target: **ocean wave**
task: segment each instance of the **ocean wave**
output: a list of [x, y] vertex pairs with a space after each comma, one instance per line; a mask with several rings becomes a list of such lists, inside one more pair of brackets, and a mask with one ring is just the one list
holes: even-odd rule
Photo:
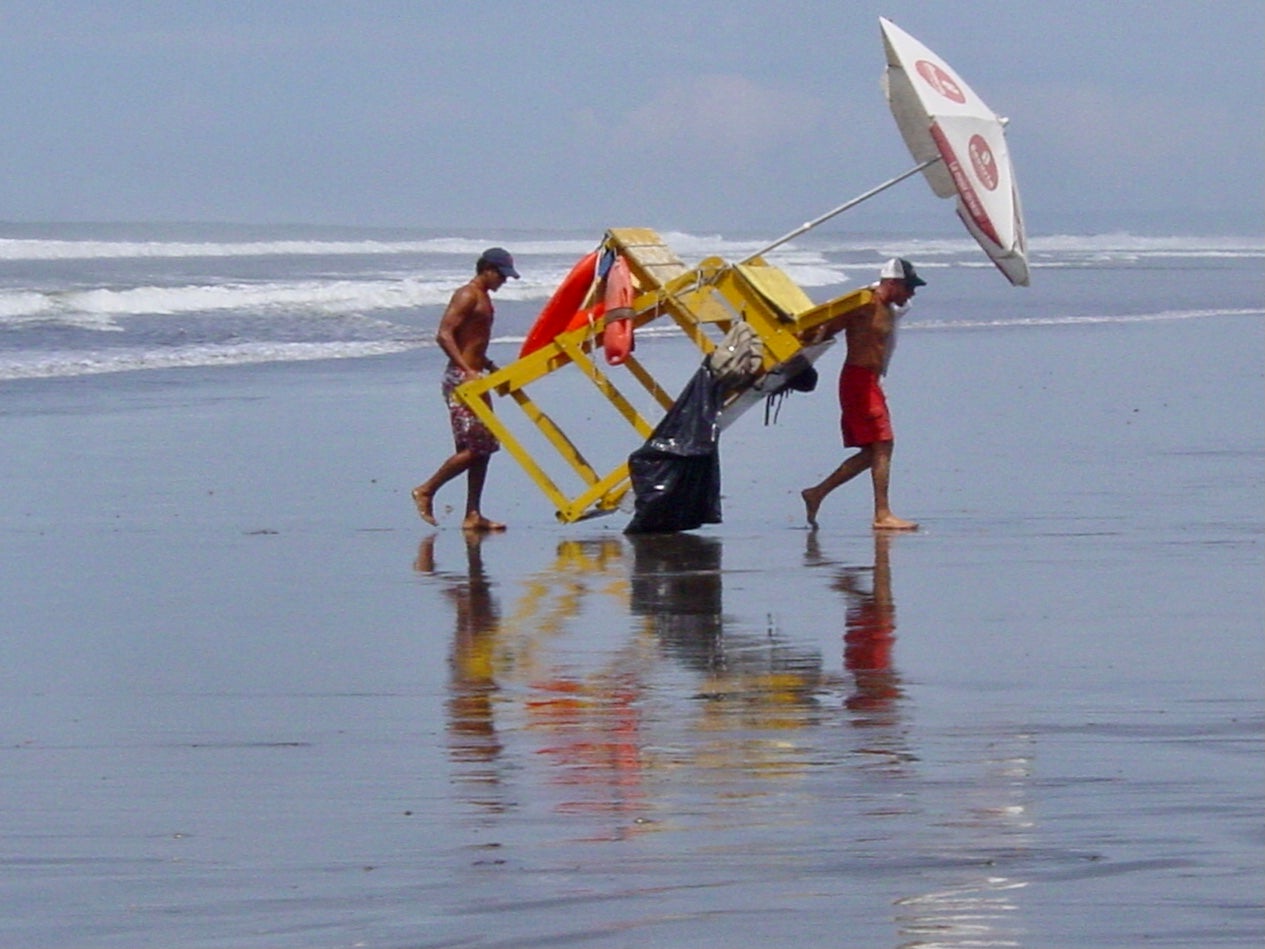
[[154, 258], [219, 258], [228, 257], [376, 255], [426, 252], [430, 242], [338, 241], [281, 240], [252, 242], [116, 241], [88, 240], [0, 239], [0, 259], [13, 261]]
[[[566, 273], [560, 262], [577, 260], [600, 243], [602, 233], [591, 236], [532, 236], [528, 238], [439, 236], [410, 239], [367, 238], [348, 240], [282, 238], [274, 240], [217, 241], [0, 238], [0, 262], [146, 259], [308, 257], [380, 257], [385, 259], [421, 255], [449, 256], [473, 261], [484, 248], [496, 244], [508, 245], [529, 271], [549, 257], [559, 280]], [[1155, 257], [1265, 257], [1265, 236], [1144, 236], [1120, 232], [1088, 235], [1057, 234], [1028, 237], [1030, 254], [1047, 262], [1065, 257], [1077, 262], [1090, 254], [1109, 260]], [[845, 235], [812, 232], [764, 254], [774, 264], [791, 267], [807, 258], [823, 262], [830, 256], [858, 257], [857, 266], [896, 255], [929, 259], [977, 255], [980, 249], [968, 235], [925, 237]], [[688, 266], [713, 256], [736, 262], [762, 251], [774, 238], [731, 238], [719, 233], [699, 234], [681, 231], [663, 231], [660, 236]]]
[[[391, 339], [330, 341], [213, 343], [149, 348], [128, 348], [97, 352], [46, 352], [32, 351], [0, 357], [0, 381], [61, 378], [149, 370], [216, 367], [325, 360], [355, 359], [432, 348], [437, 344], [429, 337], [406, 338], [398, 335]], [[1162, 311], [1154, 313], [1035, 317], [981, 321], [932, 321], [907, 323], [906, 331], [974, 331], [1003, 328], [1033, 328], [1052, 326], [1147, 323], [1229, 317], [1265, 317], [1265, 309], [1206, 309]], [[638, 337], [644, 341], [684, 338], [682, 329], [670, 321], [660, 326], [649, 325], [638, 330]], [[519, 347], [526, 336], [517, 333], [496, 336], [492, 341], [494, 348]]]
[[[454, 281], [403, 278], [394, 280], [316, 280], [261, 283], [234, 283], [118, 288], [85, 288], [69, 290], [0, 290], [0, 328], [37, 324], [69, 326], [107, 331], [118, 329], [115, 319], [128, 316], [173, 316], [204, 313], [235, 313], [259, 316], [271, 313], [317, 317], [355, 315], [445, 307], [457, 285]], [[545, 270], [538, 278], [513, 281], [499, 291], [498, 300], [532, 304], [549, 299], [569, 268], [561, 266]], [[818, 275], [826, 283], [837, 282], [837, 274]]]
[[0, 381], [31, 379], [50, 379], [147, 370], [208, 367], [221, 367], [267, 363], [363, 358], [402, 352], [425, 347], [430, 344], [409, 340], [356, 341], [328, 342], [248, 343], [236, 345], [201, 345], [143, 350], [124, 350], [99, 353], [26, 353], [19, 359], [0, 359]]
[[[98, 287], [52, 290], [18, 289], [0, 290], [0, 329], [32, 325], [57, 325], [104, 331], [118, 330], [117, 319], [129, 316], [175, 316], [204, 313], [231, 313], [260, 316], [273, 313], [314, 318], [379, 314], [444, 307], [450, 298], [455, 284], [449, 279], [403, 277], [396, 279], [316, 279], [254, 283], [234, 282], [174, 286]], [[773, 261], [800, 287], [833, 287], [871, 280], [874, 263], [836, 262], [814, 251], [792, 250]], [[550, 297], [570, 266], [565, 260], [543, 268], [535, 278], [510, 282], [498, 293], [498, 300], [534, 304]], [[987, 258], [952, 262], [919, 256], [920, 269], [992, 267]], [[1086, 266], [1085, 260], [1037, 264], [1041, 267]], [[969, 325], [998, 325], [975, 320]], [[1068, 317], [1079, 321], [1096, 317]]]
[[[291, 239], [248, 241], [154, 241], [0, 238], [0, 261], [30, 261], [212, 258], [315, 257], [434, 255], [464, 258], [472, 263], [485, 248], [499, 244], [509, 247], [516, 258], [559, 257], [575, 261], [599, 245], [604, 234], [596, 233], [591, 237], [533, 237], [519, 241], [509, 237], [440, 237], [398, 240], [367, 239], [355, 240]], [[717, 236], [701, 236], [672, 232], [660, 235], [687, 264], [714, 255], [737, 259], [762, 247], [762, 241], [732, 241]]]
[[1265, 317], [1265, 309], [1238, 308], [1234, 309], [1201, 309], [1177, 310], [1130, 314], [1071, 315], [1061, 316], [1010, 318], [970, 321], [966, 320], [924, 321], [904, 323], [904, 328], [908, 330], [982, 330], [1009, 327], [1027, 327], [1164, 322], [1225, 317]]
[[260, 313], [279, 310], [304, 312], [314, 315], [342, 315], [443, 305], [452, 294], [452, 284], [412, 279], [372, 281], [322, 280], [252, 284], [240, 283], [163, 287], [99, 288], [47, 291], [0, 291], [0, 325], [39, 322], [103, 329], [113, 329], [112, 319], [119, 316], [162, 315], [230, 311]]
[[1048, 235], [1029, 239], [1029, 250], [1051, 255], [1064, 254], [1133, 254], [1145, 256], [1222, 257], [1243, 258], [1265, 257], [1265, 237], [1251, 236], [1139, 236], [1124, 232], [1093, 235]]
[[[231, 344], [203, 344], [145, 349], [136, 348], [94, 352], [27, 352], [17, 356], [10, 354], [0, 358], [0, 381], [66, 378], [80, 376], [165, 369], [223, 367], [272, 363], [357, 359], [437, 347], [432, 338], [398, 338], [362, 341], [250, 342]], [[678, 326], [672, 324], [659, 327], [646, 327], [638, 331], [639, 337], [645, 340], [685, 336]], [[509, 334], [495, 337], [491, 344], [496, 348], [521, 346], [525, 334]]]
[[[1088, 235], [1059, 234], [1028, 236], [1029, 255], [1050, 259], [1066, 257], [1079, 261], [1087, 256], [1099, 255], [1104, 259], [1127, 259], [1131, 257], [1190, 257], [1265, 258], [1265, 237], [1249, 236], [1143, 236], [1120, 232]], [[893, 256], [906, 256], [921, 261], [928, 258], [975, 257], [981, 252], [978, 244], [966, 234], [959, 237], [816, 237], [807, 245], [822, 253], [838, 255], [856, 255], [871, 254], [877, 259]]]
[[[37, 232], [8, 230], [0, 241], [0, 378], [46, 377], [194, 365], [346, 358], [431, 345], [440, 314], [455, 290], [472, 276], [474, 257], [490, 244], [504, 244], [515, 252], [523, 278], [507, 282], [496, 294], [498, 345], [516, 346], [577, 259], [594, 248], [603, 236], [547, 231], [507, 233], [501, 238], [428, 232], [354, 230], [188, 228], [52, 229]], [[967, 319], [909, 323], [910, 329], [952, 331], [1004, 327], [1066, 326], [1260, 315], [1259, 260], [1265, 256], [1265, 238], [1113, 235], [1048, 235], [1031, 239], [1032, 267], [1048, 271], [1051, 289], [1003, 300], [999, 293], [983, 294]], [[909, 256], [949, 292], [947, 308], [937, 311], [935, 295], [927, 315], [965, 316], [959, 298], [977, 270], [993, 266], [968, 234], [911, 238], [812, 232], [762, 255], [807, 293], [870, 283], [885, 256]], [[740, 262], [768, 246], [762, 238], [668, 230], [661, 236], [688, 268], [709, 257]], [[1227, 275], [1213, 310], [1193, 276], [1208, 270]], [[640, 339], [679, 335], [676, 325], [667, 320], [638, 330]], [[1113, 271], [1124, 277], [1115, 296], [1104, 297], [1097, 271]], [[222, 258], [186, 262], [183, 256]]]
[[[299, 256], [391, 256], [424, 254], [461, 256], [474, 260], [482, 250], [499, 242], [493, 239], [440, 237], [414, 240], [299, 240], [291, 239], [252, 241], [130, 241], [0, 238], [0, 260], [19, 261], [158, 258], [164, 259]], [[518, 255], [546, 254], [583, 255], [597, 243], [571, 239], [533, 240], [514, 245]]]

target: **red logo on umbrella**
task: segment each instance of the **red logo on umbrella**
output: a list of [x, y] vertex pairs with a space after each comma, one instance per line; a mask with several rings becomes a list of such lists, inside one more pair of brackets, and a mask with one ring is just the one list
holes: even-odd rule
[[968, 143], [968, 152], [972, 166], [979, 181], [987, 190], [991, 191], [996, 189], [999, 183], [999, 176], [997, 163], [989, 145], [982, 135], [977, 134], [972, 136]]
[[917, 71], [928, 84], [940, 94], [951, 101], [961, 104], [966, 103], [966, 98], [955, 78], [938, 64], [925, 60], [919, 60], [916, 64]]

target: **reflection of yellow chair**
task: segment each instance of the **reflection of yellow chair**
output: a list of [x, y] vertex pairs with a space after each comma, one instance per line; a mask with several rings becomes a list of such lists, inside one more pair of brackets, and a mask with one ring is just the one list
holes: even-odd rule
[[[557, 509], [559, 519], [568, 522], [615, 509], [629, 489], [627, 456], [649, 433], [674, 401], [642, 357], [630, 356], [622, 366], [643, 391], [631, 397], [615, 385], [608, 370], [592, 357], [605, 322], [600, 319], [560, 334], [548, 344], [485, 377], [462, 384], [455, 394], [490, 427]], [[869, 289], [855, 290], [818, 306], [783, 272], [758, 257], [733, 265], [713, 256], [688, 269], [653, 230], [620, 227], [607, 232], [601, 246], [627, 259], [637, 290], [633, 303], [634, 323], [638, 330], [667, 315], [704, 356], [712, 351], [736, 319], [746, 320], [763, 342], [766, 371], [802, 352], [813, 330], [870, 299]], [[591, 381], [615, 415], [604, 420], [593, 417], [603, 402], [575, 404], [574, 388], [563, 394], [558, 408], [546, 413], [526, 389], [541, 390], [548, 376], [571, 365]], [[526, 433], [544, 449], [551, 449], [579, 487], [575, 493], [566, 493], [529, 447], [484, 400], [485, 395], [508, 396], [518, 404], [535, 430]], [[619, 448], [609, 468], [585, 455], [564, 429], [563, 415], [572, 427], [631, 428], [631, 439], [605, 437]], [[739, 402], [740, 393], [730, 396], [731, 406]]]

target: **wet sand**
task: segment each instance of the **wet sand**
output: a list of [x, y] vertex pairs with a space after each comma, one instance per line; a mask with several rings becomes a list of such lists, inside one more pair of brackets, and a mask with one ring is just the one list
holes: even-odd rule
[[509, 456], [494, 460], [485, 508], [511, 530], [478, 542], [459, 532], [460, 487], [439, 494], [440, 530], [420, 523], [408, 494], [447, 451], [434, 352], [337, 363], [135, 374], [0, 385], [3, 744], [0, 944], [17, 947], [208, 946], [1257, 946], [1262, 936], [1265, 654], [1262, 379], [1265, 329], [1256, 319], [907, 333], [888, 384], [898, 433], [892, 504], [924, 526], [916, 535], [876, 536], [868, 528], [868, 486], [852, 483], [825, 502], [817, 531], [805, 530], [799, 492], [839, 461], [832, 383], [839, 357], [825, 359], [819, 391], [789, 398], [772, 428], [753, 411], [721, 440], [725, 523], [687, 535], [626, 538], [624, 514], [564, 526]]

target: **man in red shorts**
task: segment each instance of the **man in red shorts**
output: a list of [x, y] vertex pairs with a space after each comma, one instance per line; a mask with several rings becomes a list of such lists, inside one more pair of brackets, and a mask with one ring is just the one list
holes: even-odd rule
[[860, 449], [818, 484], [801, 491], [808, 523], [815, 529], [819, 507], [829, 493], [866, 470], [871, 472], [874, 497], [874, 530], [916, 530], [917, 523], [893, 516], [887, 499], [894, 440], [889, 413], [880, 383], [893, 349], [895, 329], [902, 310], [924, 283], [908, 260], [893, 258], [882, 267], [879, 283], [870, 303], [841, 315], [822, 328], [824, 338], [844, 331], [847, 351], [839, 382], [843, 445]]
[[454, 390], [465, 381], [477, 378], [494, 368], [486, 354], [490, 342], [494, 313], [490, 294], [501, 288], [508, 278], [519, 278], [512, 256], [504, 248], [494, 247], [485, 251], [477, 261], [475, 277], [454, 293], [441, 319], [436, 340], [449, 359], [442, 383], [442, 392], [448, 407], [456, 451], [443, 462], [430, 479], [413, 489], [412, 496], [421, 518], [430, 525], [438, 524], [433, 509], [434, 495], [444, 484], [463, 473], [467, 475], [467, 504], [461, 528], [476, 532], [503, 531], [506, 525], [488, 519], [481, 513], [481, 499], [490, 457], [500, 446], [494, 435], [470, 409], [454, 397]]

